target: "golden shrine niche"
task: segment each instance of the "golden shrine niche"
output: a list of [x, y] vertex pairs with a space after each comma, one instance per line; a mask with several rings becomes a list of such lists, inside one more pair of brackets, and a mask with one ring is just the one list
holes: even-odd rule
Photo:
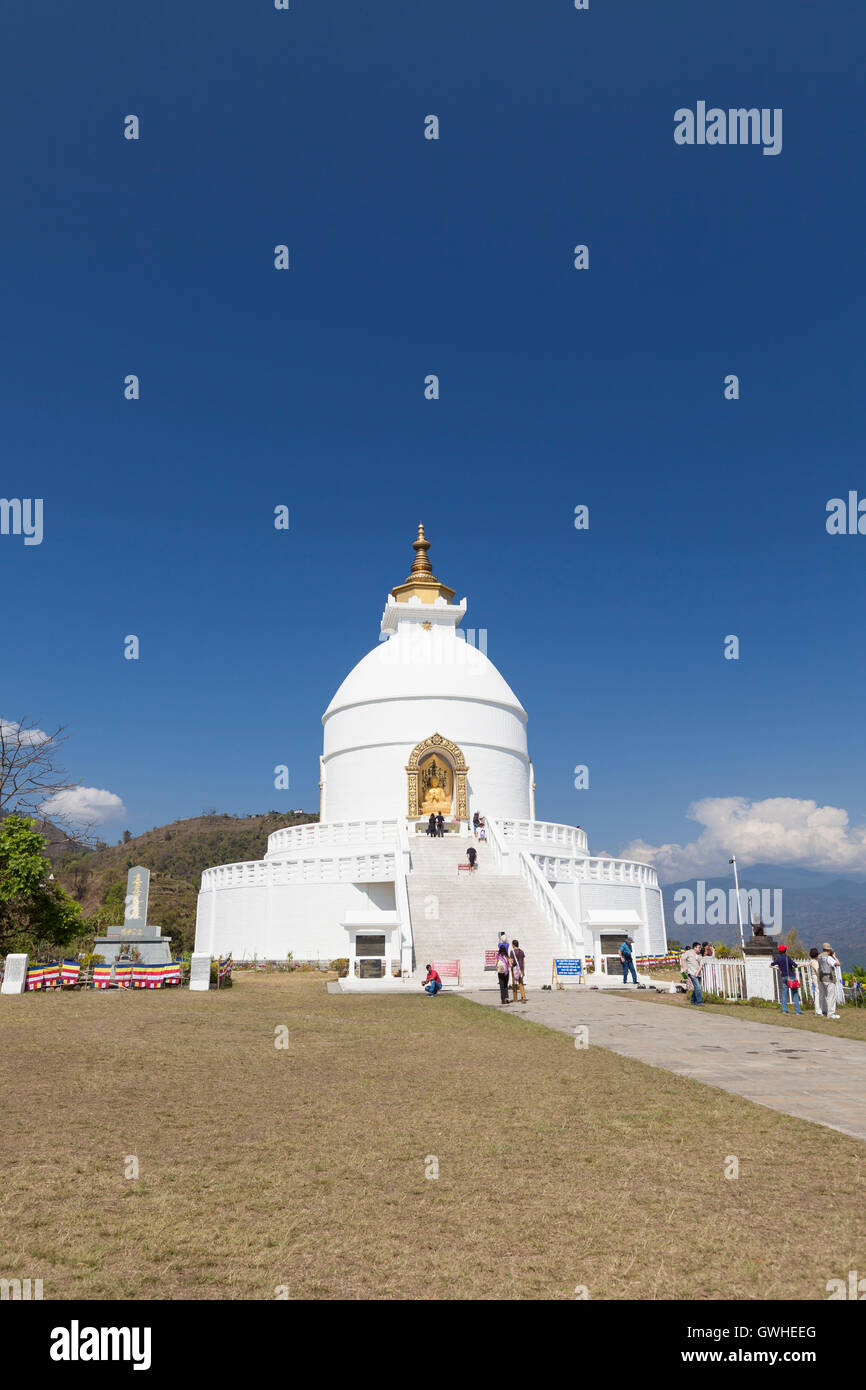
[[456, 744], [437, 733], [419, 743], [412, 752], [406, 769], [408, 778], [408, 818], [417, 818], [441, 810], [443, 815], [453, 815], [458, 819], [468, 819], [467, 775], [468, 770], [462, 750]]

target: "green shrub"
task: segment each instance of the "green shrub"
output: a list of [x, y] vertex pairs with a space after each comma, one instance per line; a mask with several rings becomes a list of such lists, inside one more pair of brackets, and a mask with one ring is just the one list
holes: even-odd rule
[[349, 962], [348, 958], [337, 958], [330, 962], [330, 969], [337, 972], [338, 976], [341, 978], [347, 977], [349, 969]]

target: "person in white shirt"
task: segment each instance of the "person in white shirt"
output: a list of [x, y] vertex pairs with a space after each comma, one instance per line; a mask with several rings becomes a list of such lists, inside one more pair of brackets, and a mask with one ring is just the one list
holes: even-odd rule
[[825, 942], [817, 959], [818, 991], [818, 1010], [829, 1019], [839, 1019], [837, 1008], [837, 972], [841, 976], [841, 968], [831, 945]]
[[693, 992], [690, 1003], [699, 1006], [703, 1003], [700, 979], [703, 966], [703, 958], [700, 954], [700, 942], [693, 942], [692, 947], [682, 952], [680, 960], [681, 968], [688, 977], [692, 985]]

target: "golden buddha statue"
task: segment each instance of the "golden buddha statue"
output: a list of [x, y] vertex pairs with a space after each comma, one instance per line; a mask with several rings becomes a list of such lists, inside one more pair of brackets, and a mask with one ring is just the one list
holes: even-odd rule
[[440, 783], [438, 773], [434, 771], [427, 789], [426, 797], [420, 809], [422, 814], [446, 814], [450, 812], [450, 800]]

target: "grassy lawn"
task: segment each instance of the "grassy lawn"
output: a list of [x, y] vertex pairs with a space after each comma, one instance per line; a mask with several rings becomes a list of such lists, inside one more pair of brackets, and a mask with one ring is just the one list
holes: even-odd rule
[[[239, 976], [233, 989], [196, 996], [184, 991], [90, 992], [0, 998], [0, 1041], [4, 1063], [0, 1276], [43, 1278], [45, 1298], [270, 1298], [285, 1284], [291, 1298], [571, 1298], [580, 1284], [596, 1299], [824, 1298], [827, 1280], [866, 1267], [863, 1143], [600, 1049], [578, 1050], [567, 1036], [459, 998], [328, 996], [321, 975]], [[799, 1218], [780, 1221], [780, 1197], [796, 1205]], [[139, 1179], [123, 1176], [128, 1154], [139, 1159]], [[729, 1154], [739, 1158], [739, 1179], [723, 1176]], [[280, 1024], [289, 1028], [288, 1049], [273, 1045]], [[809, 1203], [820, 1193], [820, 1224], [809, 1217]], [[435, 1155], [440, 1176], [425, 1178]]]
[[[866, 1008], [847, 1005], [840, 1007], [840, 1017], [838, 1021], [829, 1020], [815, 1013], [811, 1003], [802, 1005], [803, 1011], [799, 1017], [790, 1008], [787, 1015], [782, 1014], [780, 1007], [733, 1001], [714, 1003], [707, 1003], [700, 1006], [708, 1011], [731, 1017], [795, 1029], [800, 1029], [866, 1041]], [[687, 996], [682, 994], [671, 995], [633, 989], [629, 991], [627, 997], [661, 1003], [674, 1007], [692, 1007]], [[667, 986], [668, 980], [654, 974], [650, 977], [659, 985]], [[679, 981], [679, 973], [675, 978]]]

